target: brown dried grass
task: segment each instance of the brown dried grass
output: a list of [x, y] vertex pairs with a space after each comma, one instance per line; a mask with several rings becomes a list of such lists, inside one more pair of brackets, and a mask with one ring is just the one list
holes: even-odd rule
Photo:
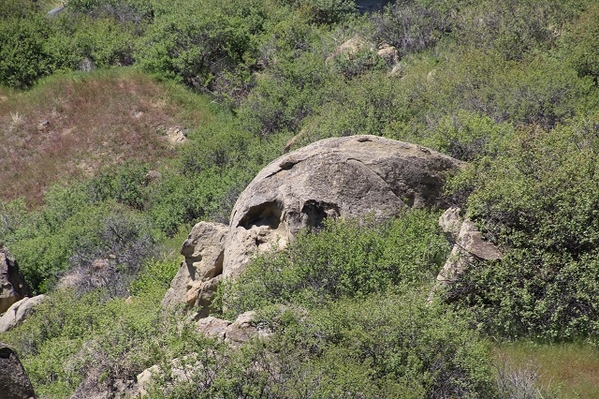
[[81, 179], [94, 174], [100, 169], [129, 162], [141, 161], [156, 165], [173, 156], [174, 152], [165, 135], [167, 129], [173, 126], [196, 127], [210, 116], [190, 103], [186, 97], [194, 96], [174, 86], [160, 83], [132, 69], [122, 68], [83, 74], [64, 75], [47, 79], [30, 91], [22, 93], [0, 88], [0, 200], [8, 200], [23, 197], [31, 207], [42, 203], [44, 192], [54, 183], [66, 180]]

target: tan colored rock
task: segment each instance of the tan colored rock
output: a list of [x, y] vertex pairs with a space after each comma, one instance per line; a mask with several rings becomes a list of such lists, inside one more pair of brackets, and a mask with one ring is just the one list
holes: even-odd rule
[[181, 253], [185, 258], [177, 274], [171, 283], [171, 286], [167, 292], [162, 303], [163, 307], [171, 307], [181, 303], [190, 306], [203, 306], [210, 302], [207, 298], [215, 293], [218, 281], [216, 277], [222, 275], [225, 236], [228, 230], [227, 225], [215, 223], [201, 222], [194, 226], [186, 241], [182, 244]]
[[25, 297], [30, 295], [30, 291], [19, 269], [16, 261], [10, 255], [8, 251], [0, 248], [0, 314], [6, 312], [10, 307], [12, 305]]
[[377, 50], [377, 55], [386, 61], [388, 65], [396, 65], [399, 61], [399, 54], [398, 49], [388, 44], [384, 43], [379, 46], [378, 52]]
[[373, 44], [368, 42], [361, 37], [356, 35], [340, 45], [334, 50], [332, 54], [327, 57], [325, 61], [327, 63], [338, 57], [344, 57], [349, 59], [357, 54], [361, 51], [368, 49], [374, 52], [375, 49]]
[[248, 311], [238, 316], [237, 319], [233, 322], [211, 316], [203, 318], [197, 321], [198, 331], [207, 336], [223, 340], [232, 346], [237, 347], [253, 338], [265, 338], [270, 336], [270, 332], [258, 327], [255, 322], [256, 313], [253, 311]]
[[15, 352], [5, 344], [0, 342], [0, 399], [24, 399], [35, 398], [33, 387], [24, 369]]
[[450, 236], [450, 240], [455, 243], [451, 253], [439, 274], [437, 277], [437, 283], [441, 285], [446, 285], [451, 284], [459, 279], [475, 259], [490, 260], [498, 260], [502, 258], [502, 254], [498, 247], [483, 238], [482, 234], [476, 227], [472, 221], [460, 215], [460, 208], [450, 208], [440, 217], [439, 222], [442, 229]]
[[42, 303], [47, 297], [44, 295], [39, 295], [32, 298], [27, 297], [13, 304], [0, 318], [0, 333], [6, 332], [20, 324], [31, 314], [33, 313], [35, 307]]
[[442, 189], [446, 174], [454, 172], [463, 165], [460, 161], [434, 151], [416, 145], [374, 136], [353, 136], [322, 140], [278, 158], [263, 169], [241, 194], [231, 214], [231, 222], [225, 244], [223, 271], [225, 277], [236, 276], [248, 262], [252, 254], [285, 247], [302, 228], [317, 229], [327, 217], [361, 218], [369, 214], [381, 220], [397, 216], [408, 207], [445, 206]]
[[163, 301], [163, 306], [185, 304], [189, 307], [199, 307], [197, 318], [210, 315], [212, 301], [221, 278], [235, 278], [254, 255], [286, 247], [300, 230], [319, 230], [326, 218], [347, 218], [360, 219], [367, 216], [381, 221], [399, 215], [410, 207], [447, 207], [441, 191], [447, 174], [455, 173], [463, 165], [461, 161], [420, 146], [374, 136], [362, 135], [321, 140], [276, 159], [262, 170], [241, 194], [232, 211], [230, 225], [200, 222], [193, 229], [180, 252], [186, 257]]
[[181, 128], [177, 126], [174, 127], [171, 127], [167, 129], [166, 133], [166, 137], [169, 143], [173, 146], [179, 145], [184, 143], [188, 140]]
[[209, 337], [218, 338], [224, 340], [227, 330], [227, 328], [233, 323], [230, 321], [218, 318], [212, 316], [208, 316], [197, 321], [197, 327], [199, 332]]

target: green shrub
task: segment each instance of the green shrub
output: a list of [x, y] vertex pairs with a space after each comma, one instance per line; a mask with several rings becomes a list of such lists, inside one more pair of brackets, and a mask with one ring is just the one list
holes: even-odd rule
[[[143, 261], [155, 255], [157, 250], [152, 226], [145, 217], [129, 209], [110, 202], [94, 204], [82, 184], [64, 188], [56, 187], [46, 197], [47, 204], [44, 209], [30, 214], [25, 223], [15, 230], [8, 244], [10, 249], [18, 260], [25, 278], [33, 290], [40, 293], [47, 292], [64, 273], [75, 268], [89, 278], [94, 273], [93, 262], [98, 259], [107, 259], [109, 267], [95, 272], [114, 273], [114, 276], [95, 276], [105, 283], [118, 276], [121, 280], [113, 285], [113, 295], [124, 295], [129, 280], [136, 276]], [[95, 286], [89, 279], [85, 279], [86, 287], [79, 287], [84, 291]]]
[[252, 262], [238, 281], [227, 287], [224, 293], [225, 304], [229, 312], [238, 313], [274, 303], [302, 303], [308, 305], [318, 305], [330, 300], [345, 297], [360, 298], [375, 292], [382, 292], [396, 287], [417, 286], [433, 281], [447, 254], [448, 246], [445, 238], [437, 232], [437, 214], [426, 211], [410, 211], [399, 220], [375, 225], [359, 224], [353, 221], [340, 221], [327, 224], [322, 232], [311, 234], [301, 234], [291, 246], [274, 254], [259, 257]]
[[263, 18], [260, 7], [254, 7], [246, 2], [237, 2], [225, 5], [214, 1], [209, 4], [197, 2], [180, 2], [175, 6], [164, 7], [156, 12], [155, 18], [138, 50], [136, 58], [143, 69], [164, 78], [173, 79], [197, 90], [214, 92], [225, 97], [235, 97], [235, 92], [248, 84], [249, 74], [255, 63], [256, 49], [255, 35], [262, 30]]
[[573, 67], [581, 77], [588, 76], [592, 77], [596, 85], [599, 85], [599, 10], [599, 6], [596, 4], [590, 7], [570, 29], [565, 32], [561, 44], [561, 48], [565, 55], [570, 61]]
[[138, 35], [133, 24], [120, 23], [111, 18], [93, 18], [86, 15], [68, 14], [61, 14], [52, 21], [53, 34], [48, 39], [48, 47], [52, 53], [55, 70], [68, 70], [85, 69], [85, 62], [91, 63], [93, 67], [102, 68], [114, 66], [127, 66], [133, 64], [133, 56], [135, 44], [138, 39]]
[[379, 398], [383, 397], [418, 398], [458, 397], [463, 398], [497, 398], [494, 378], [485, 343], [454, 312], [433, 304], [426, 304], [421, 293], [398, 295], [381, 292], [356, 301], [346, 300], [322, 304], [309, 312], [293, 306], [264, 309], [259, 316], [259, 325], [274, 332], [268, 339], [251, 341], [243, 347], [207, 361], [212, 372], [198, 366], [169, 398], [243, 397], [250, 398]]
[[152, 5], [152, 0], [69, 0], [68, 6], [68, 10], [76, 15], [83, 14], [89, 15], [98, 18], [109, 17], [115, 21], [124, 22], [133, 22], [138, 23], [151, 20], [154, 12]]
[[115, 170], [101, 172], [96, 176], [88, 180], [85, 184], [91, 200], [94, 202], [101, 202], [109, 200], [114, 200], [129, 207], [139, 210], [145, 210], [147, 198], [146, 188], [149, 182], [147, 175], [149, 169], [148, 165], [140, 164], [142, 165], [128, 165], [119, 167]]
[[3, 335], [3, 339], [15, 347], [39, 397], [68, 398], [78, 389], [93, 387], [110, 391], [119, 384], [129, 385], [141, 371], [161, 360], [165, 354], [163, 350], [169, 340], [177, 340], [174, 330], [169, 331], [161, 321], [158, 310], [160, 299], [158, 295], [138, 297], [127, 303], [122, 299], [107, 300], [102, 292], [93, 292], [81, 296], [65, 291], [55, 291], [27, 321], [26, 325], [18, 327]]
[[[453, 24], [451, 11], [433, 2], [409, 1], [397, 1], [387, 7], [382, 13], [373, 15], [373, 20], [375, 27], [374, 39], [378, 42], [383, 42], [393, 46], [399, 51], [401, 57], [429, 48], [435, 45], [445, 33], [450, 31]], [[444, 2], [443, 6], [451, 9], [451, 2]]]
[[21, 89], [26, 89], [32, 86], [38, 79], [51, 73], [50, 62], [50, 50], [46, 44], [46, 40], [51, 33], [48, 20], [42, 15], [33, 14], [23, 18], [8, 18], [0, 21], [0, 70], [0, 85]]
[[475, 188], [469, 200], [469, 213], [481, 225], [487, 237], [505, 248], [506, 254], [502, 262], [474, 264], [462, 283], [452, 292], [461, 307], [472, 309], [476, 318], [489, 333], [512, 337], [522, 336], [555, 340], [564, 340], [585, 337], [595, 340], [598, 332], [599, 311], [592, 298], [599, 293], [599, 286], [596, 282], [599, 237], [597, 177], [597, 135], [587, 133], [594, 127], [598, 118], [594, 115], [577, 121], [570, 126], [557, 128], [549, 132], [534, 130], [524, 132], [516, 139], [508, 152], [498, 157], [493, 163], [483, 160], [472, 176]]

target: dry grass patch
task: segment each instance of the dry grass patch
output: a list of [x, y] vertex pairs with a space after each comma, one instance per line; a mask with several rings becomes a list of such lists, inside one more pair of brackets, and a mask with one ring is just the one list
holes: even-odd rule
[[195, 128], [211, 117], [205, 108], [192, 103], [207, 101], [171, 85], [162, 84], [132, 69], [123, 68], [84, 74], [75, 74], [49, 78], [29, 92], [20, 93], [0, 88], [0, 182], [0, 199], [7, 200], [24, 197], [29, 205], [35, 206], [41, 202], [44, 193], [51, 184], [66, 179], [77, 179], [92, 175], [100, 168], [129, 162], [142, 161], [155, 165], [175, 154], [167, 138], [166, 132], [172, 128]]
[[569, 399], [573, 398], [586, 399], [594, 399], [599, 397], [599, 349], [591, 345], [578, 343], [552, 344], [535, 344], [523, 342], [504, 344], [496, 349], [496, 357], [500, 363], [506, 362], [512, 368], [518, 370], [531, 370], [536, 372], [537, 388], [546, 389], [555, 393], [557, 398]]

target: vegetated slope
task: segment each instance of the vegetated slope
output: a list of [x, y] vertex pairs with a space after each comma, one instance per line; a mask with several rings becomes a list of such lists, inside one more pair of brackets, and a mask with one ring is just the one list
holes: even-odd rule
[[156, 166], [174, 155], [172, 143], [167, 135], [168, 129], [184, 129], [189, 126], [197, 126], [204, 122], [201, 118], [208, 117], [199, 110], [195, 115], [187, 114], [169, 93], [169, 89], [146, 76], [131, 70], [114, 70], [87, 75], [60, 76], [47, 80], [29, 92], [21, 93], [5, 90], [0, 97], [0, 156], [3, 160], [0, 166], [0, 199], [6, 201], [22, 197], [31, 205], [39, 205], [47, 188], [58, 182], [91, 177], [100, 169], [131, 163], [142, 162]]
[[[29, 213], [15, 201], [1, 204], [0, 236], [19, 258], [27, 277], [38, 291], [51, 291], [54, 299], [24, 327], [5, 336], [24, 355], [23, 362], [43, 397], [64, 397], [93, 388], [115, 395], [121, 383], [130, 384], [145, 367], [198, 353], [205, 365], [189, 383], [174, 382], [172, 397], [343, 397], [348, 394], [365, 397], [540, 397], [533, 375], [492, 373], [485, 345], [488, 336], [502, 342], [519, 339], [556, 343], [572, 341], [595, 344], [599, 338], [598, 279], [598, 139], [597, 32], [599, 8], [594, 1], [492, 0], [431, 2], [427, 0], [397, 1], [378, 14], [357, 15], [352, 1], [218, 1], [74, 0], [57, 19], [1, 14], [8, 22], [0, 27], [6, 39], [21, 33], [27, 48], [0, 59], [1, 82], [20, 88], [32, 87], [43, 76], [86, 66], [106, 67], [133, 63], [159, 78], [182, 83], [233, 109], [233, 114], [221, 113], [215, 123], [198, 128], [193, 119], [188, 144], [175, 151], [161, 178], [150, 183], [144, 178], [149, 166], [119, 167], [102, 171], [97, 177], [49, 189], [44, 207]], [[192, 324], [160, 319], [157, 305], [176, 267], [174, 259], [142, 259], [119, 239], [134, 231], [132, 242], [160, 244], [198, 220], [223, 220], [240, 190], [261, 166], [281, 153], [287, 138], [289, 149], [321, 138], [357, 134], [381, 135], [429, 146], [472, 164], [450, 184], [454, 199], [506, 253], [502, 261], [476, 263], [440, 304], [426, 305], [425, 298], [445, 252], [433, 212], [416, 213], [387, 227], [332, 224], [321, 235], [307, 236], [275, 257], [258, 259], [240, 287], [231, 288], [242, 299], [230, 302], [231, 317], [245, 309], [260, 308], [260, 321], [278, 334], [269, 344], [255, 342], [238, 353], [194, 333]], [[136, 260], [114, 268], [114, 276], [131, 277], [116, 295], [106, 285], [65, 292], [52, 291], [57, 278], [70, 271], [93, 273], [94, 258]], [[15, 95], [7, 91], [7, 127], [30, 124], [33, 145], [48, 146], [36, 128], [40, 120], [20, 118], [33, 112], [13, 104], [30, 101], [53, 84], [54, 77], [31, 92]], [[142, 129], [136, 133], [156, 138], [154, 122], [135, 118], [139, 109], [117, 101], [107, 117]], [[399, 285], [383, 293], [376, 292], [391, 276], [383, 273], [372, 279], [362, 266], [383, 264], [413, 284]], [[104, 74], [66, 78], [66, 87], [103, 91], [89, 82]], [[317, 289], [324, 270], [331, 272], [324, 286], [347, 287], [341, 299]], [[339, 45], [356, 38], [366, 44], [355, 53], [338, 52]], [[115, 92], [135, 102], [139, 98], [118, 86], [120, 70], [111, 75]], [[378, 43], [392, 45], [398, 51], [388, 60], [378, 54]], [[127, 308], [119, 296], [133, 294], [134, 307]], [[171, 153], [157, 140], [155, 157]], [[74, 175], [82, 175], [79, 159], [71, 165]], [[45, 119], [53, 111], [39, 101]], [[263, 270], [272, 270], [278, 277], [270, 280]], [[121, 131], [103, 133], [119, 140]], [[180, 124], [167, 108], [160, 111]], [[413, 252], [396, 251], [414, 244]]]

